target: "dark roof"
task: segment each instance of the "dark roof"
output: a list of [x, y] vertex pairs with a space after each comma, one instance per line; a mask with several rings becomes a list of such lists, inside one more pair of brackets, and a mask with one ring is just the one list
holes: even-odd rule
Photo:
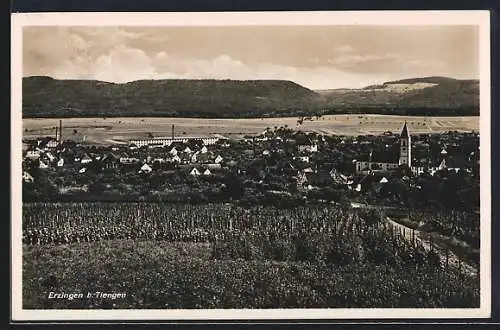
[[[383, 163], [393, 163], [397, 162], [398, 158], [398, 155], [387, 151], [382, 151], [376, 150], [371, 152], [372, 154], [371, 161], [374, 163], [378, 162]], [[363, 154], [358, 157], [359, 162], [360, 161], [369, 161], [370, 159], [370, 155], [369, 153], [367, 154]]]
[[408, 138], [409, 136], [409, 132], [408, 130], [406, 120], [400, 136], [403, 137]]

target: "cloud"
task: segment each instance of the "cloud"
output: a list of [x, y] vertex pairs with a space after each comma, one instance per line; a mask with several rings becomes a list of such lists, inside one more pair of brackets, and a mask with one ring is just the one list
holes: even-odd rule
[[335, 48], [335, 51], [339, 53], [350, 53], [354, 52], [354, 48], [352, 46], [348, 45], [343, 45]]
[[[66, 60], [52, 61], [53, 67], [38, 68], [37, 74], [46, 74], [61, 79], [93, 79], [120, 83], [142, 79], [231, 79], [235, 80], [278, 79], [289, 80], [313, 89], [322, 89], [340, 87], [361, 87], [372, 82], [368, 76], [360, 74], [353, 74], [329, 66], [298, 67], [267, 63], [245, 63], [226, 54], [221, 54], [211, 59], [202, 59], [190, 57], [171, 55], [164, 51], [153, 53], [147, 53], [142, 50], [121, 44], [116, 45], [106, 53], [101, 53], [96, 57], [90, 56], [88, 52], [79, 52], [87, 46], [84, 38], [80, 39], [77, 35], [75, 42], [76, 46], [71, 54], [65, 54]], [[56, 54], [44, 54], [49, 57]]]
[[[94, 79], [116, 82], [124, 82], [142, 79], [165, 79], [174, 78], [197, 79], [279, 79], [290, 80], [313, 89], [360, 87], [398, 78], [422, 75], [447, 75], [451, 72], [447, 62], [435, 57], [427, 58], [406, 53], [402, 47], [385, 48], [377, 44], [379, 49], [371, 49], [366, 42], [355, 43], [355, 38], [346, 37], [342, 40], [333, 40], [340, 32], [336, 30], [335, 34], [318, 34], [318, 40], [304, 34], [302, 43], [298, 43], [297, 34], [304, 31], [271, 30], [275, 32], [270, 38], [268, 30], [247, 30], [238, 32], [234, 30], [186, 29], [150, 29], [133, 27], [30, 27], [24, 29], [23, 54], [24, 75], [47, 75], [62, 79]], [[277, 32], [288, 33], [286, 38], [281, 38]]]

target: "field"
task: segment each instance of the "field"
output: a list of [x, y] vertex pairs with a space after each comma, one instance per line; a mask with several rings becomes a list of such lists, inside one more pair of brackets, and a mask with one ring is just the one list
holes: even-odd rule
[[[378, 211], [356, 210], [329, 205], [281, 209], [270, 207], [243, 208], [232, 204], [181, 205], [122, 203], [40, 203], [23, 205], [23, 308], [272, 308], [405, 307], [409, 308], [442, 307], [477, 307], [479, 303], [479, 279], [442, 262], [435, 251], [426, 251], [411, 234], [398, 231], [387, 223]], [[49, 292], [97, 292], [126, 293], [126, 297], [118, 299], [48, 299]]]
[[[175, 118], [79, 118], [63, 119], [63, 139], [69, 139], [90, 144], [104, 144], [126, 143], [131, 139], [148, 137], [150, 133], [154, 136], [171, 136], [171, 126], [175, 124], [175, 135], [193, 136], [218, 134], [231, 138], [237, 138], [247, 135], [260, 134], [267, 128], [286, 126], [293, 129], [329, 135], [354, 135], [381, 134], [386, 131], [399, 132], [405, 120], [407, 121], [412, 134], [427, 133], [435, 133], [451, 131], [479, 131], [479, 117], [421, 117], [378, 115], [330, 115], [318, 118], [314, 117], [310, 120], [305, 119], [300, 126], [296, 117], [249, 119], [209, 119]], [[59, 125], [59, 119], [23, 119], [23, 138], [36, 138], [42, 136], [55, 136], [55, 127]]]

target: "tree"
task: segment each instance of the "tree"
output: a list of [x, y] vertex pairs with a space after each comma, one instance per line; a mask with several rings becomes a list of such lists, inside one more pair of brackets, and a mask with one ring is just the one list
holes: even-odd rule
[[243, 197], [245, 191], [243, 183], [239, 176], [237, 176], [235, 172], [230, 172], [225, 176], [224, 181], [224, 187], [222, 190], [223, 194], [228, 198], [238, 200], [242, 197]]

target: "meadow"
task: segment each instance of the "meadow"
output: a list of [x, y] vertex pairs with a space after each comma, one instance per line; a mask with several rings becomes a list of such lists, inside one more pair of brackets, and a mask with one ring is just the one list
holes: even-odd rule
[[[171, 126], [175, 124], [175, 135], [198, 136], [219, 134], [229, 138], [240, 138], [246, 135], [253, 135], [262, 133], [266, 128], [285, 127], [306, 132], [314, 132], [326, 135], [354, 135], [381, 134], [387, 131], [398, 133], [406, 120], [412, 134], [438, 133], [452, 131], [479, 131], [479, 117], [428, 117], [377, 115], [328, 115], [303, 120], [301, 125], [296, 117], [245, 119], [211, 119], [154, 117], [136, 118], [125, 117], [107, 118], [63, 118], [63, 139], [67, 139], [90, 144], [99, 144], [104, 145], [126, 143], [131, 139], [146, 138], [152, 135], [156, 137], [171, 136]], [[23, 119], [23, 138], [37, 138], [41, 136], [55, 136], [55, 128], [59, 126], [59, 119], [40, 118], [36, 119]]]

